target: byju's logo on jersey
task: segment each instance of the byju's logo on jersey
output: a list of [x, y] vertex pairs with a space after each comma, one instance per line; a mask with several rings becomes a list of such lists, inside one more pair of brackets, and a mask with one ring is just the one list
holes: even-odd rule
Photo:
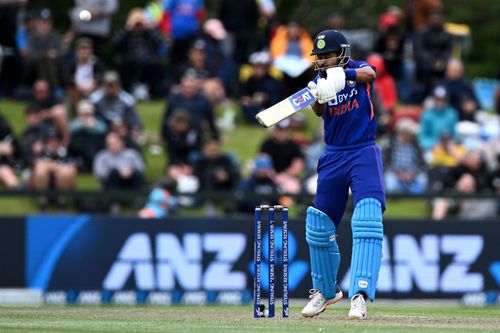
[[312, 103], [316, 100], [313, 96], [311, 92], [308, 88], [304, 88], [291, 96], [288, 99], [296, 111], [300, 110], [304, 108]]

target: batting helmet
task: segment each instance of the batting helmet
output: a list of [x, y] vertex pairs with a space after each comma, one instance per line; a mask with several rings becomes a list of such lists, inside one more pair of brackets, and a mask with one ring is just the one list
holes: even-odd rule
[[350, 58], [351, 53], [349, 44], [346, 37], [340, 32], [336, 30], [325, 30], [317, 34], [314, 40], [313, 51], [312, 49], [311, 55], [317, 55], [334, 52], [337, 54], [338, 61], [336, 66], [344, 66]]

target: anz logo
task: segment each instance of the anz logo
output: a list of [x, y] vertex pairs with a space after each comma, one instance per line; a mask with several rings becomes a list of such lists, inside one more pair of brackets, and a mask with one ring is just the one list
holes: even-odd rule
[[[134, 233], [126, 240], [119, 253], [117, 258], [106, 275], [103, 282], [103, 290], [120, 290], [126, 287], [127, 281], [133, 276], [137, 289], [144, 290], [159, 290], [163, 291], [174, 290], [178, 286], [185, 290], [244, 290], [247, 285], [247, 274], [243, 271], [233, 270], [234, 266], [246, 249], [247, 241], [244, 234], [236, 233], [209, 233], [205, 234], [187, 233], [180, 238], [176, 235], [169, 233], [160, 233], [154, 236], [144, 233]], [[211, 260], [208, 264], [203, 264], [204, 255], [210, 256]]]
[[[297, 259], [293, 260], [297, 255], [298, 248], [297, 241], [290, 229], [288, 233], [289, 261], [289, 271], [288, 275], [289, 279], [289, 290], [292, 291], [296, 289], [309, 271], [309, 264], [305, 261]], [[267, 232], [262, 239], [262, 248], [261, 271], [261, 286], [263, 290], [268, 291], [269, 289], [269, 268], [268, 264], [269, 256], [269, 250], [267, 246], [269, 238], [269, 234]], [[282, 265], [282, 227], [275, 227], [275, 262], [278, 267]], [[253, 261], [248, 264], [248, 269], [253, 277], [254, 273], [254, 265]], [[283, 281], [280, 272], [275, 272], [275, 281]]]

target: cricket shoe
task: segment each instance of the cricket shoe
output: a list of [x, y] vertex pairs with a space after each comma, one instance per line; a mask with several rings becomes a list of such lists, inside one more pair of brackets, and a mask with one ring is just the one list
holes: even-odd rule
[[318, 315], [324, 311], [330, 305], [334, 304], [338, 302], [342, 299], [343, 295], [342, 291], [337, 287], [335, 297], [327, 300], [318, 290], [312, 289], [309, 291], [310, 295], [310, 301], [306, 305], [301, 312], [304, 317], [313, 317]]
[[351, 320], [362, 320], [366, 319], [367, 312], [366, 307], [366, 302], [364, 297], [362, 294], [358, 293], [351, 298], [351, 307], [348, 315], [348, 319]]

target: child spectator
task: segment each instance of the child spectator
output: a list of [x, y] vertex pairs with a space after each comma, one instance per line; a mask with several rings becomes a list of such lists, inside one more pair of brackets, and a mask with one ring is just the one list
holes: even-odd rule
[[71, 122], [69, 128], [71, 136], [71, 139], [69, 147], [70, 152], [77, 158], [79, 168], [83, 171], [88, 172], [92, 170], [92, 165], [95, 157], [98, 152], [105, 148], [106, 124], [101, 120], [95, 118], [94, 107], [88, 100], [82, 100], [78, 103], [77, 110], [77, 118]]
[[[75, 161], [69, 153], [62, 141], [62, 136], [54, 129], [48, 131], [44, 139], [43, 146], [39, 155], [35, 158], [34, 162], [32, 178], [33, 188], [37, 190], [45, 190], [52, 189], [61, 191], [74, 189], [77, 175], [77, 169]], [[47, 196], [40, 199], [40, 209], [45, 210], [49, 202]], [[57, 200], [60, 208], [65, 209], [67, 204], [66, 198], [61, 196]]]

